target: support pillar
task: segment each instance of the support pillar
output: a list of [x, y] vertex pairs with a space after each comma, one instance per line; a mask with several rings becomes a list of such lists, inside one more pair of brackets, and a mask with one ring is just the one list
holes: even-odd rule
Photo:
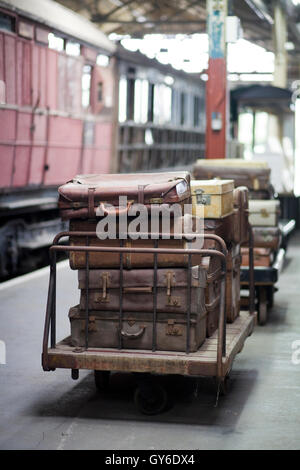
[[277, 0], [274, 6], [274, 16], [273, 39], [274, 43], [275, 59], [274, 78], [273, 85], [278, 87], [285, 88], [287, 87], [288, 65], [287, 52], [285, 47], [287, 39], [287, 22], [286, 13], [283, 8], [279, 0]]
[[227, 51], [225, 35], [225, 24], [228, 6], [228, 0], [207, 0], [207, 29], [209, 41], [209, 53], [208, 80], [206, 84], [206, 158], [226, 158], [226, 143], [228, 114], [227, 105], [227, 70], [226, 61]]

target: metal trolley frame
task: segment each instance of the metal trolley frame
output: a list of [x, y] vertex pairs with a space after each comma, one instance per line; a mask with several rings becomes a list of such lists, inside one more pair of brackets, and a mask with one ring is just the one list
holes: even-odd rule
[[[216, 377], [218, 394], [225, 391], [227, 380], [235, 355], [242, 350], [245, 339], [252, 333], [255, 323], [254, 294], [253, 275], [250, 293], [250, 305], [249, 312], [242, 312], [233, 324], [226, 324], [225, 298], [226, 292], [226, 262], [227, 250], [224, 240], [213, 234], [195, 235], [183, 234], [184, 238], [189, 241], [196, 237], [213, 240], [219, 245], [220, 250], [212, 249], [177, 249], [158, 248], [158, 240], [154, 240], [154, 248], [130, 248], [122, 246], [124, 241], [120, 240], [120, 247], [99, 247], [90, 245], [90, 238], [95, 236], [95, 232], [76, 232], [61, 232], [56, 236], [50, 249], [50, 275], [43, 342], [42, 363], [44, 371], [52, 371], [58, 368], [71, 368], [73, 379], [78, 379], [79, 369], [89, 369], [95, 371], [96, 384], [103, 384], [110, 371], [136, 372], [141, 375], [148, 374], [160, 375], [169, 374], [176, 374], [195, 377], [202, 376]], [[89, 255], [92, 252], [120, 253], [120, 291], [119, 330], [119, 347], [115, 349], [98, 349], [89, 347], [88, 329], [89, 321]], [[183, 254], [188, 256], [187, 270], [188, 274], [187, 303], [187, 321], [186, 350], [182, 352], [157, 351], [156, 345], [157, 299], [157, 271], [158, 267], [157, 258], [159, 254]], [[154, 277], [153, 288], [153, 332], [152, 350], [130, 350], [122, 348], [123, 288], [123, 256], [127, 253], [144, 253], [153, 254]], [[69, 337], [56, 344], [56, 252], [86, 252], [86, 290], [85, 331], [85, 347], [75, 348], [71, 345]], [[197, 352], [190, 352], [191, 289], [191, 271], [193, 255], [218, 257], [221, 261], [222, 265], [221, 296], [218, 329], [211, 337], [206, 339]], [[86, 246], [81, 246], [62, 245], [58, 243], [63, 237], [86, 237]], [[144, 389], [144, 384], [137, 394], [136, 401], [140, 406]], [[250, 241], [250, 272], [253, 271], [253, 247]], [[138, 406], [143, 412], [150, 407]], [[160, 391], [160, 396], [165, 398], [165, 393]], [[157, 388], [151, 389], [153, 393], [157, 393]]]

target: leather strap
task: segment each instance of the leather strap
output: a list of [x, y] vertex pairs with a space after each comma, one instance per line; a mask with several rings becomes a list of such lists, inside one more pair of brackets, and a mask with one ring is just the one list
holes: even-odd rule
[[144, 190], [145, 186], [143, 185], [139, 185], [138, 188], [138, 203], [140, 204], [144, 204]]
[[94, 218], [95, 214], [95, 206], [94, 202], [95, 192], [95, 188], [88, 188], [88, 217], [90, 218]]

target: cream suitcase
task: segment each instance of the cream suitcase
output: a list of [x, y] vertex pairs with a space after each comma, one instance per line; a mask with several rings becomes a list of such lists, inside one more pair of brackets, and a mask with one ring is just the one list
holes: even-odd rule
[[280, 212], [280, 202], [276, 200], [249, 200], [249, 221], [251, 225], [256, 226], [267, 226], [274, 227], [278, 225], [278, 220]]
[[190, 184], [191, 185], [192, 203], [192, 214], [196, 216], [212, 219], [217, 219], [225, 217], [233, 213], [234, 207], [233, 196], [234, 184], [234, 180], [222, 180], [215, 179], [211, 180], [192, 180]]
[[229, 158], [231, 159], [199, 159], [196, 161], [196, 165], [207, 166], [218, 166], [236, 168], [236, 167], [241, 168], [249, 168], [266, 169], [270, 168], [268, 162], [264, 161], [249, 160], [239, 159], [240, 158], [233, 159]]

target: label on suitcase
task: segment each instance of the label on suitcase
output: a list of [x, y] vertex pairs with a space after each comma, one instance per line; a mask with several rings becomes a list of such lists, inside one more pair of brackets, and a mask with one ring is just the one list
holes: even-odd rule
[[[157, 269], [157, 312], [186, 314], [189, 299], [188, 282], [188, 269]], [[123, 272], [122, 306], [125, 311], [139, 312], [142, 310], [146, 312], [153, 312], [154, 304], [154, 269], [135, 269]], [[120, 307], [120, 270], [89, 270], [89, 309], [107, 311], [119, 311]], [[206, 273], [205, 269], [198, 266], [192, 267], [191, 278], [191, 313], [196, 314], [203, 314], [205, 311], [205, 301]], [[80, 304], [80, 309], [85, 309], [86, 305], [86, 270], [78, 270], [79, 289], [81, 289]]]
[[[167, 173], [125, 174], [116, 174], [82, 175], [77, 176], [71, 181], [59, 187], [59, 206], [61, 213], [61, 217], [65, 220], [75, 218], [93, 218], [99, 215], [99, 209], [104, 216], [111, 212], [111, 206], [115, 206], [115, 214], [126, 213], [130, 216], [130, 210], [133, 204], [142, 204], [149, 208], [153, 205], [174, 204], [184, 205], [190, 202], [190, 174], [187, 172], [165, 172]], [[126, 198], [126, 205], [120, 204], [120, 197]]]
[[[142, 312], [123, 312], [123, 317], [121, 330], [122, 344], [122, 349], [152, 350], [153, 344], [153, 314]], [[115, 312], [90, 311], [88, 325], [88, 343], [90, 348], [118, 348], [120, 335], [119, 314]], [[177, 315], [173, 316], [167, 313], [157, 313], [156, 334], [156, 349], [162, 351], [172, 351], [185, 352], [187, 340], [187, 320], [186, 315]], [[69, 316], [71, 327], [71, 339], [73, 347], [84, 347], [86, 326], [85, 312], [81, 310], [77, 306], [70, 309]], [[190, 352], [196, 352], [206, 339], [206, 312], [201, 315], [191, 317], [190, 326]]]
[[233, 213], [233, 194], [234, 184], [233, 180], [191, 180], [191, 187], [193, 215], [202, 217], [215, 219], [222, 218], [232, 213]]

